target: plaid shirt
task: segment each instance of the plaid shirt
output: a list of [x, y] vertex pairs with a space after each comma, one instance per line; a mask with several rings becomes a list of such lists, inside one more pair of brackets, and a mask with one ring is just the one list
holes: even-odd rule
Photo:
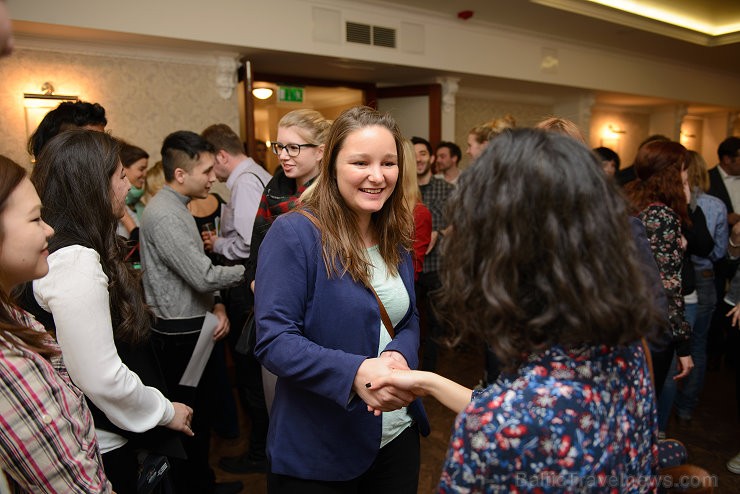
[[[83, 394], [70, 380], [60, 355], [51, 358], [51, 362], [22, 345], [14, 336], [0, 336], [0, 375], [2, 382], [0, 389], [0, 467], [6, 474], [14, 492], [77, 493], [109, 493], [112, 489], [104, 473], [92, 418]], [[43, 331], [42, 327], [28, 315], [11, 309], [18, 319], [36, 330]]]
[[[430, 182], [425, 185], [419, 185], [421, 192], [424, 205], [429, 209], [432, 215], [432, 231], [438, 231], [444, 229], [447, 225], [444, 215], [444, 210], [447, 200], [454, 188], [455, 187], [445, 181], [432, 176]], [[435, 272], [439, 270], [441, 259], [440, 253], [441, 249], [442, 237], [439, 237], [433, 250], [425, 256], [423, 267], [423, 273]]]
[[267, 185], [261, 199], [254, 223], [250, 245], [250, 257], [247, 265], [246, 276], [248, 285], [253, 279], [255, 275], [259, 248], [270, 227], [277, 217], [295, 208], [299, 202], [300, 195], [313, 183], [314, 178], [297, 188], [295, 179], [288, 178], [280, 166]]

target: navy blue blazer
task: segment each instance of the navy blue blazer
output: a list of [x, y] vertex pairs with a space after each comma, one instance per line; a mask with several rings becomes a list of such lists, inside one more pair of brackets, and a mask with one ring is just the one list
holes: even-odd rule
[[[368, 412], [365, 403], [352, 393], [352, 386], [357, 370], [365, 359], [377, 356], [381, 323], [379, 308], [372, 291], [348, 277], [329, 279], [323, 262], [319, 230], [302, 214], [286, 213], [275, 220], [260, 248], [255, 285], [256, 356], [265, 367], [278, 376], [275, 397], [271, 411], [267, 450], [272, 472], [307, 479], [340, 481], [354, 479], [369, 469], [379, 450], [381, 438], [381, 419]], [[413, 265], [410, 255], [404, 254], [399, 271], [410, 298], [409, 311], [395, 329], [396, 335], [386, 348], [403, 354], [410, 368], [418, 367], [419, 323], [415, 302]], [[420, 430], [428, 429], [428, 421], [418, 400], [408, 410], [418, 422]]]

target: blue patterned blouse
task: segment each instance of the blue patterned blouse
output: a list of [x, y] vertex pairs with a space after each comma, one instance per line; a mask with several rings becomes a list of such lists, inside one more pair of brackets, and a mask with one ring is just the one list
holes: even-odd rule
[[530, 492], [654, 492], [657, 463], [657, 423], [653, 390], [642, 347], [639, 342], [625, 347], [588, 346], [569, 350], [556, 346], [542, 353], [534, 354], [512, 375], [502, 375], [496, 383], [474, 394], [468, 407], [457, 417], [439, 487], [439, 492], [471, 493], [476, 492], [501, 493]]

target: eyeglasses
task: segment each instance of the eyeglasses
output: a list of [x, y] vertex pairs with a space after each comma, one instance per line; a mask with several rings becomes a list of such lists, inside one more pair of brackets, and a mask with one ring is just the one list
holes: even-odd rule
[[312, 148], [319, 146], [315, 144], [284, 144], [277, 142], [273, 142], [275, 143], [271, 143], [271, 148], [273, 153], [279, 156], [282, 150], [286, 150], [289, 157], [296, 157], [301, 153], [301, 148], [305, 147]]

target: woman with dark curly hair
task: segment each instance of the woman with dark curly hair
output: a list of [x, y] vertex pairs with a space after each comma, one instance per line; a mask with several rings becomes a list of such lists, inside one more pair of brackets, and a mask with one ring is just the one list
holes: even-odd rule
[[432, 395], [458, 414], [440, 484], [439, 492], [551, 491], [569, 491], [619, 485], [622, 492], [644, 492], [655, 489], [650, 480], [657, 466], [657, 434], [654, 396], [641, 340], [656, 317], [632, 236], [626, 205], [588, 148], [570, 138], [537, 129], [508, 130], [491, 140], [484, 154], [463, 174], [447, 210], [455, 230], [446, 247], [442, 271], [443, 288], [439, 308], [458, 332], [457, 339], [472, 335], [491, 344], [505, 370], [494, 384], [474, 392], [434, 373], [398, 370], [371, 383], [370, 389], [380, 389], [389, 384], [421, 396]]
[[659, 397], [675, 351], [678, 357], [679, 372], [674, 379], [686, 377], [693, 367], [689, 342], [691, 328], [685, 319], [681, 272], [687, 243], [681, 229], [682, 224], [690, 228], [693, 224], [689, 215], [688, 204], [691, 195], [688, 183], [687, 161], [688, 157], [687, 151], [680, 143], [664, 140], [656, 140], [647, 143], [639, 149], [633, 165], [637, 179], [625, 186], [625, 192], [632, 206], [634, 214], [643, 222], [661, 277], [668, 301], [668, 312], [669, 328], [650, 339], [650, 343], [657, 396]]

